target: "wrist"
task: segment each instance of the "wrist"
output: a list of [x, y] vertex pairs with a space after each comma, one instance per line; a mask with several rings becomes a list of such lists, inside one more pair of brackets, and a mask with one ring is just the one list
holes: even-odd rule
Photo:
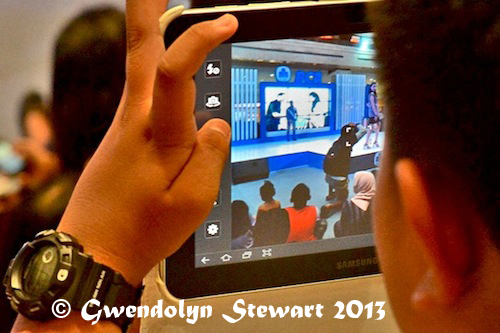
[[92, 255], [95, 262], [105, 265], [117, 272], [121, 274], [128, 283], [136, 287], [141, 286], [142, 280], [154, 264], [148, 264], [144, 258], [141, 259], [134, 244], [127, 243], [124, 238], [120, 239], [120, 233], [110, 230], [94, 230], [72, 221], [62, 220], [57, 230], [58, 231], [67, 233], [76, 238], [83, 247], [85, 253]]

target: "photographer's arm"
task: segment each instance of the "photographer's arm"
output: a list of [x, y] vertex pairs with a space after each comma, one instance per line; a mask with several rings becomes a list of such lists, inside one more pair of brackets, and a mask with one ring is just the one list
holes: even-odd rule
[[[127, 80], [121, 102], [112, 125], [100, 146], [81, 176], [58, 229], [74, 236], [95, 259], [121, 273], [128, 282], [138, 286], [145, 275], [157, 262], [175, 252], [194, 231], [209, 213], [218, 190], [220, 178], [228, 153], [230, 140], [230, 129], [227, 123], [219, 119], [209, 121], [198, 132], [193, 114], [195, 90], [193, 77], [209, 52], [237, 30], [237, 19], [228, 15], [214, 21], [204, 22], [190, 28], [166, 52], [158, 25], [158, 19], [166, 7], [166, 1], [146, 0], [128, 0], [127, 5]], [[13, 332], [91, 332], [95, 331], [120, 332], [116, 325], [102, 321], [93, 326], [83, 320], [78, 312], [65, 319], [57, 319], [46, 323], [34, 322], [19, 316]]]

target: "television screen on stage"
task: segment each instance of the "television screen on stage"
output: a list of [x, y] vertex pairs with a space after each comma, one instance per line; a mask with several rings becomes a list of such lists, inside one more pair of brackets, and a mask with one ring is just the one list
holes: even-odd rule
[[376, 192], [375, 179], [384, 139], [382, 94], [376, 84], [373, 41], [371, 33], [354, 35], [301, 38], [244, 42], [222, 45], [210, 54], [196, 78], [198, 91], [196, 114], [199, 127], [211, 117], [225, 118], [232, 126], [231, 156], [223, 176], [219, 195], [210, 216], [195, 235], [195, 267], [224, 265], [360, 248], [372, 247], [374, 243], [371, 228], [371, 200]]
[[332, 110], [332, 87], [328, 85], [319, 83], [313, 87], [293, 84], [272, 83], [260, 82], [261, 99], [260, 103], [262, 110], [265, 110], [266, 137], [281, 137], [286, 131], [287, 135], [287, 139], [290, 139], [290, 132], [292, 132], [292, 139], [295, 138], [297, 133], [311, 133], [328, 130], [331, 110]]

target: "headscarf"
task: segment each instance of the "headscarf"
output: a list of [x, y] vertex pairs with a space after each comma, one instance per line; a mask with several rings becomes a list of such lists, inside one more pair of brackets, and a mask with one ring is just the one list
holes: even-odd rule
[[376, 183], [374, 175], [370, 172], [365, 171], [361, 171], [354, 174], [354, 188], [355, 196], [350, 200], [362, 210], [367, 211], [371, 200], [375, 194], [376, 188]]

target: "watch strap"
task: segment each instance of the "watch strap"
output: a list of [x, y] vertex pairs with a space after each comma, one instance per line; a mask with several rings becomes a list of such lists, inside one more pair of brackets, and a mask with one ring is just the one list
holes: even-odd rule
[[[101, 315], [101, 319], [113, 322], [119, 326], [125, 331], [133, 319], [126, 316], [126, 308], [129, 306], [138, 306], [143, 291], [142, 287], [137, 288], [129, 284], [121, 274], [102, 264], [94, 262], [91, 256], [80, 253], [79, 258], [85, 261], [86, 268], [80, 278], [80, 287], [79, 292], [75, 293], [74, 302], [72, 305], [76, 309], [81, 310], [89, 300], [93, 299], [98, 301], [101, 306], [95, 306], [90, 302], [86, 310], [88, 314], [94, 314], [105, 306], [112, 308], [117, 308], [121, 313], [117, 318], [112, 314], [109, 318]], [[123, 311], [120, 310], [123, 306]]]
[[143, 287], [136, 288], [127, 283], [121, 274], [112, 271], [113, 276], [104, 300], [104, 306], [119, 308], [123, 306], [124, 310], [122, 314], [116, 318], [112, 317], [107, 319], [115, 323], [125, 331], [134, 318], [129, 318], [126, 314], [126, 310], [128, 306], [132, 305], [136, 307], [138, 306], [143, 291]]
[[126, 308], [129, 306], [138, 306], [142, 293], [143, 287], [136, 288], [128, 283], [121, 274], [117, 272], [105, 265], [94, 261], [91, 255], [83, 253], [83, 248], [73, 236], [62, 232], [55, 232], [60, 241], [65, 241], [65, 245], [72, 246], [78, 250], [74, 259], [78, 266], [82, 268], [77, 279], [78, 283], [74, 284], [76, 288], [72, 291], [73, 297], [72, 308], [81, 310], [89, 300], [94, 299], [98, 301], [101, 306], [97, 307], [90, 303], [86, 310], [90, 314], [95, 314], [101, 308], [105, 306], [112, 308], [116, 308], [120, 311], [123, 306], [123, 312], [117, 317], [112, 316], [108, 318], [102, 315], [101, 319], [113, 322], [119, 326], [124, 332], [133, 319], [126, 316]]

